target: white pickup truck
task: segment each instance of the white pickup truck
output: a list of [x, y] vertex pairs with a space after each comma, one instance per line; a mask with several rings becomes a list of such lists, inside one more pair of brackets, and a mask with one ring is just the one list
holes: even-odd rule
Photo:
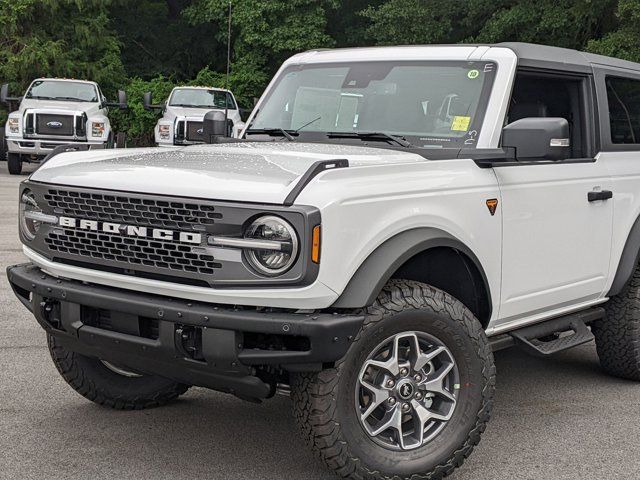
[[147, 92], [144, 97], [144, 106], [146, 110], [161, 109], [162, 115], [155, 126], [154, 135], [156, 145], [162, 147], [181, 147], [205, 142], [203, 127], [204, 116], [207, 112], [214, 111], [224, 112], [227, 116], [230, 132], [234, 136], [244, 128], [238, 105], [232, 92], [225, 89], [206, 87], [181, 86], [173, 89], [167, 101], [160, 105], [152, 105], [152, 92]]
[[117, 134], [112, 130], [108, 116], [108, 107], [113, 106], [123, 109], [128, 108], [125, 91], [119, 91], [118, 103], [109, 103], [96, 82], [55, 78], [40, 78], [33, 81], [23, 96], [18, 98], [9, 97], [8, 84], [3, 85], [0, 91], [0, 102], [12, 107], [18, 103], [18, 108], [10, 113], [1, 139], [3, 150], [6, 146], [6, 155], [9, 174], [21, 174], [23, 162], [39, 162], [57, 147], [69, 145], [86, 145], [92, 148], [101, 148], [124, 147], [124, 133]]
[[542, 356], [595, 340], [604, 373], [640, 381], [640, 64], [575, 51], [527, 44], [396, 47], [310, 51], [287, 59], [268, 87], [239, 139], [224, 138], [224, 116], [204, 126], [213, 144], [179, 148], [67, 153], [56, 155], [22, 184], [20, 192], [20, 234], [29, 263], [7, 269], [12, 289], [46, 331], [53, 360], [67, 383], [90, 400], [117, 409], [136, 409], [166, 404], [195, 384], [256, 401], [290, 389], [296, 419], [305, 440], [340, 477], [359, 479], [439, 479], [458, 468], [478, 443], [491, 414], [496, 376], [492, 351], [514, 346]]

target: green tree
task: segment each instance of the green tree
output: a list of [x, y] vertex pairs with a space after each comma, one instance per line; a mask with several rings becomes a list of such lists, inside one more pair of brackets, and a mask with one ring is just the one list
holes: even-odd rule
[[[233, 55], [232, 71], [233, 77], [230, 84], [243, 100], [248, 98], [259, 95], [273, 73], [284, 59], [294, 53], [318, 47], [329, 47], [334, 45], [333, 39], [326, 33], [327, 25], [327, 11], [338, 7], [338, 0], [233, 0], [232, 33]], [[226, 44], [229, 0], [194, 0], [192, 4], [184, 10], [185, 17], [194, 25], [209, 24], [217, 33], [218, 42]]]
[[95, 80], [109, 93], [113, 93], [125, 80], [125, 73], [120, 57], [120, 44], [112, 29], [107, 9], [116, 0], [1, 0], [0, 8], [0, 77], [12, 83], [14, 89], [23, 90], [32, 79], [42, 76], [72, 77]]
[[640, 62], [640, 0], [620, 0], [616, 9], [617, 27], [615, 30], [609, 32], [600, 39], [594, 39], [589, 42], [587, 47], [589, 51], [605, 55], [617, 57], [637, 62]]

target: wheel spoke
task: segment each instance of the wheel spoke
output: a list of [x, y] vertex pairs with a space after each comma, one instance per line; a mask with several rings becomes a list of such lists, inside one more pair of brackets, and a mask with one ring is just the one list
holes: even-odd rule
[[382, 421], [373, 429], [371, 429], [369, 433], [373, 436], [376, 436], [382, 433], [386, 430], [390, 428], [395, 430], [398, 432], [399, 438], [402, 438], [402, 413], [400, 408], [397, 406], [387, 413]]
[[370, 391], [373, 395], [373, 399], [370, 404], [367, 408], [364, 413], [361, 414], [361, 420], [364, 421], [384, 402], [389, 398], [390, 394], [388, 390], [375, 386], [369, 382], [362, 380], [360, 382], [363, 387]]
[[428, 353], [419, 353], [414, 363], [414, 370], [419, 371], [423, 369], [426, 365], [442, 353], [446, 351], [445, 347], [439, 346], [432, 351]]
[[438, 394], [446, 398], [450, 401], [455, 402], [455, 396], [445, 388], [444, 383], [445, 379], [454, 368], [454, 363], [448, 363], [443, 366], [435, 375], [432, 379], [429, 379], [421, 384], [420, 387], [428, 392]]

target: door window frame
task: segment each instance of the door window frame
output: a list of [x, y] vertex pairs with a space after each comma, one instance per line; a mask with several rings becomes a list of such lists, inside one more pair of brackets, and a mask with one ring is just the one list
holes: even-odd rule
[[596, 95], [600, 114], [599, 119], [600, 126], [599, 131], [599, 136], [601, 140], [601, 151], [611, 151], [615, 152], [626, 151], [640, 151], [640, 143], [633, 144], [629, 143], [622, 144], [613, 142], [611, 138], [611, 131], [609, 105], [606, 84], [606, 77], [614, 77], [634, 80], [640, 82], [640, 71], [631, 70], [620, 68], [604, 66], [596, 66], [594, 69], [594, 74], [596, 81]]
[[[518, 74], [533, 75], [545, 78], [561, 79], [579, 82], [580, 105], [583, 115], [581, 120], [583, 131], [583, 149], [586, 156], [578, 158], [571, 158], [555, 161], [533, 161], [498, 163], [492, 166], [540, 165], [595, 162], [596, 154], [601, 150], [600, 139], [596, 132], [601, 130], [601, 122], [598, 115], [599, 107], [597, 100], [596, 80], [593, 74], [587, 73], [561, 72], [563, 71], [526, 67], [520, 67], [516, 70], [509, 97], [509, 107], [514, 93]], [[507, 125], [509, 110], [507, 107], [503, 121], [503, 125]], [[502, 137], [499, 145], [502, 147]]]

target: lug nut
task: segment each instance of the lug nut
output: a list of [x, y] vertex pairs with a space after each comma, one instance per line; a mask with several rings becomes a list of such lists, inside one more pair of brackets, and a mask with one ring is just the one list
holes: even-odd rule
[[403, 376], [407, 376], [408, 372], [408, 369], [406, 368], [401, 368], [400, 370], [400, 374]]
[[421, 400], [423, 398], [423, 394], [421, 392], [417, 392], [415, 395], [416, 400]]
[[387, 388], [392, 388], [396, 385], [395, 384], [394, 380], [389, 379], [386, 383]]
[[414, 376], [414, 380], [417, 382], [420, 382], [422, 379], [421, 375], [417, 374]]
[[407, 413], [410, 409], [410, 405], [408, 403], [404, 403], [402, 406], [402, 412]]
[[395, 397], [391, 397], [388, 399], [388, 403], [393, 406], [394, 405], [396, 404], [396, 400]]

